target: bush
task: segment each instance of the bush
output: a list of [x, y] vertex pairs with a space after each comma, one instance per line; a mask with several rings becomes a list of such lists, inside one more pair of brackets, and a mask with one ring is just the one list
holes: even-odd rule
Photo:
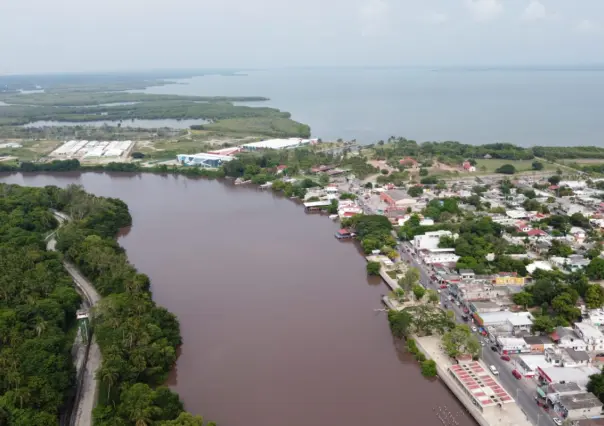
[[381, 169], [380, 172], [382, 175], [388, 175], [389, 173], [390, 172], [386, 169]]
[[497, 169], [496, 168], [496, 173], [507, 174], [515, 174], [516, 172], [516, 170], [514, 166], [510, 164], [506, 164], [504, 165], [503, 165]]
[[381, 266], [379, 262], [369, 261], [367, 264], [366, 268], [368, 275], [375, 276], [379, 275], [380, 274]]
[[532, 165], [532, 169], [535, 170], [541, 170], [545, 167], [544, 166], [541, 162], [537, 161], [533, 161]]
[[431, 360], [425, 360], [421, 362], [421, 372], [424, 377], [435, 377], [437, 374], [437, 370], [435, 361]]

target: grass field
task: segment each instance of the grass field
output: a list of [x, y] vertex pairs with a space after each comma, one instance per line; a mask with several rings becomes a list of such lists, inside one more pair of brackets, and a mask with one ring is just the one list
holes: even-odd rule
[[[500, 167], [506, 164], [510, 164], [514, 166], [517, 172], [522, 172], [533, 171], [532, 166], [533, 160], [514, 160], [492, 159], [478, 159], [476, 167], [478, 173], [493, 173]], [[546, 162], [542, 162], [543, 166], [544, 166], [543, 170], [556, 170], [557, 166], [551, 164]]]

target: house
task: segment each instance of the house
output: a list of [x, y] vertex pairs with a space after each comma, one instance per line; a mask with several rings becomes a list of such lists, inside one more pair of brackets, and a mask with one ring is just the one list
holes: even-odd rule
[[590, 362], [590, 358], [586, 351], [578, 351], [568, 348], [566, 349], [562, 348], [549, 348], [544, 351], [545, 358], [551, 365], [559, 367], [574, 368], [588, 366]]
[[277, 173], [277, 174], [282, 173], [287, 169], [287, 166], [285, 165], [280, 165], [276, 167]]
[[570, 420], [575, 420], [588, 418], [599, 417], [602, 411], [603, 403], [599, 400], [597, 396], [590, 392], [559, 396], [560, 397], [554, 408], [558, 412], [562, 413], [562, 418]]
[[587, 345], [587, 350], [592, 351], [599, 351], [604, 350], [604, 334], [597, 328], [590, 324], [582, 322], [575, 322], [574, 327], [575, 332]]
[[380, 199], [386, 203], [391, 207], [403, 208], [406, 207], [412, 207], [417, 204], [417, 200], [409, 196], [406, 191], [400, 190], [390, 190], [384, 191], [380, 193]]
[[519, 232], [528, 233], [532, 228], [530, 224], [526, 222], [522, 221], [518, 221], [515, 225], [517, 232]]
[[473, 270], [469, 269], [461, 269], [460, 268], [459, 273], [462, 279], [473, 279], [475, 276], [475, 274]]
[[427, 232], [424, 234], [415, 236], [413, 242], [413, 247], [417, 250], [425, 250], [434, 249], [438, 248], [440, 241], [441, 237], [447, 236], [448, 237], [453, 237], [452, 232], [445, 230], [440, 230], [438, 231]]
[[487, 153], [488, 154], [485, 154], [483, 158], [486, 159], [491, 159], [492, 157], [491, 155]]
[[474, 172], [476, 171], [476, 167], [472, 165], [469, 161], [465, 161], [462, 165], [463, 169], [468, 172]]
[[590, 262], [590, 260], [581, 255], [572, 255], [567, 258], [559, 257], [551, 257], [550, 260], [553, 264], [559, 268], [565, 268], [573, 272], [580, 270], [588, 266]]
[[[473, 314], [477, 324], [485, 328], [490, 328], [497, 329], [501, 332], [505, 332], [515, 334], [526, 331], [531, 331], [533, 316], [528, 312], [517, 312], [502, 311], [498, 312], [492, 312], [476, 314]], [[526, 351], [530, 353], [530, 348]]]
[[528, 353], [531, 351], [529, 345], [521, 338], [508, 337], [504, 337], [498, 336], [496, 339], [497, 344], [502, 354]]
[[550, 336], [554, 342], [558, 345], [559, 348], [571, 348], [577, 350], [587, 350], [587, 343], [580, 338], [575, 332], [574, 330], [569, 327], [564, 327], [558, 326]]
[[530, 237], [532, 239], [538, 239], [547, 236], [548, 234], [544, 231], [540, 229], [531, 229], [527, 231], [526, 230], [528, 237]]
[[586, 234], [585, 230], [579, 227], [571, 227], [570, 232], [569, 232], [575, 240], [576, 242], [580, 244], [581, 243], [585, 240], [586, 236]]
[[422, 259], [424, 263], [429, 264], [433, 264], [438, 263], [445, 264], [456, 263], [459, 259], [461, 257], [455, 254], [455, 249], [451, 248], [437, 248], [425, 250], [420, 253]]
[[547, 348], [554, 348], [554, 342], [547, 336], [525, 336], [523, 338], [528, 346], [530, 347], [530, 352], [534, 354], [543, 354]]
[[540, 380], [546, 384], [557, 383], [575, 383], [581, 387], [586, 387], [591, 375], [602, 373], [599, 369], [593, 366], [587, 366], [572, 368], [567, 368], [552, 366], [550, 367], [539, 367], [538, 370]]

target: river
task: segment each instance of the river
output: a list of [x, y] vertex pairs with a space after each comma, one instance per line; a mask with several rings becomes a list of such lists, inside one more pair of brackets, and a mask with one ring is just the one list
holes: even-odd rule
[[[169, 383], [181, 396], [187, 409], [223, 426], [329, 426], [405, 425], [444, 426], [432, 410], [444, 406], [456, 413], [463, 411], [458, 402], [440, 382], [423, 379], [416, 361], [398, 351], [389, 330], [385, 313], [376, 310], [382, 308], [380, 296], [388, 291], [380, 279], [367, 279], [364, 262], [353, 242], [339, 242], [333, 236], [338, 226], [323, 216], [306, 214], [296, 203], [273, 194], [227, 183], [173, 176], [87, 173], [75, 174], [17, 174], [0, 176], [0, 181], [31, 186], [81, 184], [87, 190], [98, 195], [117, 197], [129, 204], [134, 224], [119, 240], [133, 263], [151, 278], [154, 300], [179, 316], [184, 344]], [[474, 421], [465, 415], [458, 414], [459, 426], [475, 425]]]

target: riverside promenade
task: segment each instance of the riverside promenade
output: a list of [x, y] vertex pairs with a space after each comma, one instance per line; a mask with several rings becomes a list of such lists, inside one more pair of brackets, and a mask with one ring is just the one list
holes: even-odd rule
[[[441, 342], [439, 338], [432, 336], [418, 337], [414, 336], [417, 346], [424, 354], [427, 358], [435, 361], [439, 378], [443, 381], [464, 406], [477, 422], [480, 426], [531, 426], [532, 424], [514, 401], [507, 403], [485, 408], [481, 410], [467, 393], [465, 389], [458, 383], [450, 373], [449, 368], [453, 366], [453, 362], [440, 348]], [[481, 365], [487, 372], [488, 370], [485, 365]]]

